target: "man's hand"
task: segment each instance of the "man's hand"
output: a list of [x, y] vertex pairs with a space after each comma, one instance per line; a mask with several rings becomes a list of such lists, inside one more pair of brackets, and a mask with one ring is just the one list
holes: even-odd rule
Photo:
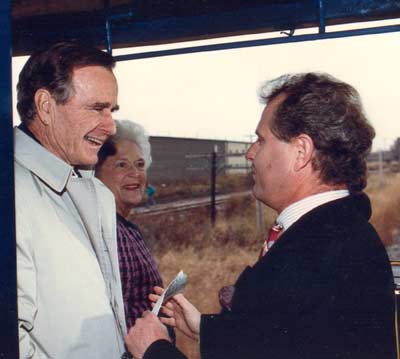
[[[163, 323], [176, 328], [192, 339], [199, 340], [200, 322], [201, 313], [181, 294], [177, 294], [165, 303], [161, 309], [161, 311], [168, 317], [160, 317], [160, 319]], [[150, 294], [149, 297], [154, 304], [163, 292], [163, 288], [158, 287], [154, 287], [156, 294]]]
[[143, 313], [143, 317], [136, 320], [136, 322], [134, 326], [130, 328], [127, 336], [125, 336], [125, 342], [129, 351], [135, 359], [141, 359], [148, 348], [152, 343], [158, 340], [163, 339], [171, 341], [167, 329], [152, 312], [147, 311]]

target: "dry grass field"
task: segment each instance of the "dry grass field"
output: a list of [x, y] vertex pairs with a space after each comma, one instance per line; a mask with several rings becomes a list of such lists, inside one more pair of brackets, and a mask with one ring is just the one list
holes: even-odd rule
[[[216, 225], [213, 229], [209, 222], [207, 209], [189, 211], [185, 213], [166, 215], [155, 217], [151, 216], [135, 219], [142, 229], [152, 248], [165, 282], [168, 283], [181, 269], [188, 274], [188, 283], [184, 294], [204, 313], [214, 313], [219, 311], [217, 292], [222, 286], [234, 283], [237, 277], [245, 266], [254, 263], [257, 258], [259, 249], [264, 237], [256, 231], [255, 212], [255, 201], [251, 196], [243, 200], [233, 200], [225, 209], [224, 213], [218, 213]], [[393, 235], [400, 226], [400, 216], [398, 212], [400, 205], [400, 174], [386, 174], [384, 180], [380, 180], [378, 176], [371, 175], [367, 191], [372, 201], [373, 209], [372, 222], [380, 234], [385, 244], [390, 245], [393, 240]], [[177, 345], [190, 359], [199, 359], [198, 344], [178, 334]], [[271, 209], [265, 208], [266, 229], [272, 223], [276, 215]]]
[[377, 230], [386, 246], [393, 244], [393, 241], [400, 228], [400, 173], [390, 173], [386, 173], [382, 179], [377, 175], [371, 175], [368, 182], [367, 193], [369, 194], [372, 204], [372, 215], [371, 222]]

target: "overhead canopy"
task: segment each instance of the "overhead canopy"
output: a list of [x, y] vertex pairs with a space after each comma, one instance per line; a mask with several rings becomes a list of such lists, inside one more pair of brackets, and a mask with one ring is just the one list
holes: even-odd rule
[[340, 24], [400, 17], [400, 0], [230, 0], [108, 0], [12, 0], [13, 33], [13, 55], [20, 55], [29, 53], [34, 49], [62, 39], [76, 39], [105, 48], [107, 44], [107, 37], [114, 48], [132, 46], [137, 46], [235, 35], [312, 27], [323, 25]]
[[0, 297], [0, 358], [18, 358], [17, 309], [14, 197], [13, 167], [10, 37], [10, 21], [9, 16], [10, 2], [12, 6], [12, 51], [14, 56], [28, 54], [33, 50], [63, 39], [78, 39], [100, 47], [117, 47], [136, 46], [199, 39], [281, 30], [286, 30], [318, 26], [320, 34], [324, 32], [325, 25], [342, 24], [380, 19], [400, 18], [400, 0], [229, 0], [15, 0], [0, 0], [0, 66], [2, 73], [0, 85], [0, 160], [2, 167], [0, 174], [1, 217], [0, 222], [0, 286], [3, 291]]

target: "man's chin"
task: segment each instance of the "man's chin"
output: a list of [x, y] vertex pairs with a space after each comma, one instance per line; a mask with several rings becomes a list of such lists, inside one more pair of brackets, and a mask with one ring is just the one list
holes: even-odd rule
[[85, 158], [81, 158], [79, 162], [81, 163], [74, 165], [82, 168], [90, 169], [94, 167], [98, 161], [98, 159], [97, 155], [93, 157], [91, 156], [89, 156]]
[[101, 147], [90, 146], [86, 145], [88, 146], [82, 148], [82, 151], [81, 151], [79, 160], [81, 161], [81, 165], [84, 166], [94, 166], [98, 161], [98, 153]]

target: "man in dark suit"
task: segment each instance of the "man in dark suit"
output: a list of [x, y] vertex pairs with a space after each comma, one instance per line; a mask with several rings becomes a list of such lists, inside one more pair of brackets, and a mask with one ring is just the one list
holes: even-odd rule
[[[293, 359], [396, 359], [394, 291], [393, 277], [387, 255], [379, 237], [368, 221], [371, 215], [369, 198], [362, 191], [366, 185], [366, 158], [370, 150], [374, 133], [365, 116], [358, 93], [353, 87], [325, 74], [308, 73], [281, 77], [267, 84], [263, 95], [266, 105], [256, 131], [258, 139], [248, 150], [247, 157], [252, 163], [255, 197], [279, 212], [273, 245], [267, 243], [258, 262], [252, 267], [246, 268], [238, 278], [233, 295], [219, 315], [201, 315], [182, 294], [175, 296], [163, 309], [168, 318], [161, 318], [162, 322], [170, 324], [200, 342], [200, 352], [203, 359], [242, 358]], [[170, 344], [164, 326], [152, 313], [145, 313], [124, 339], [135, 358], [185, 358], [182, 354]]]

